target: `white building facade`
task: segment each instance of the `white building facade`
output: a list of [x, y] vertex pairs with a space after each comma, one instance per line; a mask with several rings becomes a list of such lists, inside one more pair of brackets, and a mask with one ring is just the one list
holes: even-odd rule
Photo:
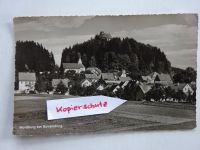
[[19, 75], [19, 91], [22, 92], [29, 93], [30, 91], [34, 91], [35, 89], [36, 80], [36, 76], [35, 73], [29, 73], [23, 72], [19, 72], [18, 77]]

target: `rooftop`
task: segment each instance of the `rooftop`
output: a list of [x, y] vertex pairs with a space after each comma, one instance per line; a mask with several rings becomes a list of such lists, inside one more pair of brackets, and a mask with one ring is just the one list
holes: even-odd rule
[[139, 86], [145, 95], [150, 89], [151, 91], [151, 86], [143, 84], [144, 85], [139, 85]]
[[151, 77], [149, 76], [141, 76], [142, 80], [148, 81], [146, 80], [151, 80]]
[[102, 79], [110, 80], [114, 80], [114, 76], [113, 73], [102, 73]]
[[123, 82], [130, 81], [132, 79], [129, 77], [119, 77], [119, 80]]
[[84, 79], [80, 82], [81, 84], [84, 83], [86, 81], [90, 82], [91, 84], [92, 82], [92, 80], [90, 79]]
[[100, 79], [101, 76], [98, 76], [94, 74], [85, 74], [85, 77], [88, 79]]
[[68, 85], [69, 81], [69, 79], [52, 79], [52, 85], [55, 86], [57, 86], [61, 81], [64, 85]]
[[36, 81], [36, 74], [35, 73], [21, 72], [20, 72], [18, 73], [19, 77], [19, 81]]
[[102, 74], [101, 73], [101, 70], [99, 68], [95, 67], [89, 67], [85, 70], [87, 70], [98, 75]]
[[180, 84], [174, 84], [170, 86], [170, 88], [176, 91], [183, 90], [183, 88], [188, 84], [182, 83], [178, 83]]
[[172, 82], [172, 80], [169, 74], [158, 74], [158, 77], [160, 81], [163, 81]]
[[153, 72], [148, 75], [149, 76], [154, 80], [158, 74], [157, 72]]
[[63, 63], [63, 68], [66, 69], [76, 69], [85, 68], [83, 64], [73, 63]]

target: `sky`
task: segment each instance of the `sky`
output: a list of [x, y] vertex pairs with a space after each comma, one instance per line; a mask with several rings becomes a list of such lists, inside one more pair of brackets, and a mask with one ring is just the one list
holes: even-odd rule
[[103, 31], [111, 34], [112, 37], [128, 37], [133, 38], [139, 42], [159, 47], [166, 55], [172, 66], [177, 67], [184, 69], [188, 67], [192, 67], [196, 70], [197, 48], [197, 40], [198, 20], [197, 15], [193, 14], [172, 14], [170, 15], [146, 15], [124, 16], [70, 16], [66, 17], [62, 16], [46, 17], [19, 17], [14, 19], [15, 41], [19, 40], [23, 41], [28, 40], [32, 40], [42, 44], [46, 49], [53, 52], [56, 64], [60, 65], [61, 56], [62, 52], [65, 47], [73, 46], [74, 44], [81, 43], [90, 39], [94, 36], [101, 31]]

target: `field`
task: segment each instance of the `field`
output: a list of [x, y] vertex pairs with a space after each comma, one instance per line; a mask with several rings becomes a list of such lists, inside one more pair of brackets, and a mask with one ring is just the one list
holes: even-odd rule
[[196, 127], [196, 109], [194, 105], [173, 103], [160, 103], [128, 101], [108, 114], [88, 116], [56, 120], [48, 121], [46, 111], [46, 100], [58, 98], [68, 98], [71, 96], [47, 95], [15, 95], [14, 106], [14, 126], [13, 133], [19, 135], [48, 135], [71, 134], [98, 133], [119, 132], [123, 131], [125, 132], [145, 130], [172, 130], [191, 129]]

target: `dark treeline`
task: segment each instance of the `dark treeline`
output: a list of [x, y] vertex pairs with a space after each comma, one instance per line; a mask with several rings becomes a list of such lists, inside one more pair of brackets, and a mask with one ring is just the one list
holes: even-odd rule
[[185, 83], [196, 82], [196, 78], [197, 74], [196, 70], [195, 70], [191, 67], [187, 67], [185, 70], [183, 69], [172, 67], [173, 81], [176, 83]]
[[52, 52], [50, 52], [46, 49], [40, 44], [33, 41], [17, 41], [16, 44], [16, 61], [15, 59], [16, 71], [19, 72], [27, 72], [25, 71], [33, 72], [48, 71], [53, 71], [55, 67], [55, 62], [54, 57]]
[[[104, 72], [108, 72], [119, 71], [125, 69], [129, 74], [132, 78], [137, 77], [150, 73], [154, 71], [161, 73], [170, 73], [175, 83], [189, 83], [192, 81], [196, 81], [196, 72], [193, 68], [189, 67], [184, 70], [179, 68], [171, 67], [170, 63], [167, 59], [165, 55], [159, 48], [147, 44], [140, 43], [135, 40], [131, 38], [126, 38], [122, 39], [117, 37], [111, 37], [111, 35], [103, 32], [100, 32], [99, 34], [87, 41], [82, 43], [73, 45], [72, 47], [66, 48], [63, 51], [61, 59], [61, 70], [62, 68], [62, 63], [66, 62], [77, 63], [79, 57], [81, 56], [83, 63], [85, 67], [94, 66], [98, 67]], [[54, 57], [52, 52], [50, 52], [40, 44], [36, 42], [32, 41], [16, 41], [16, 55], [15, 59], [16, 71], [16, 80], [18, 72], [34, 72], [37, 74], [40, 72], [45, 72], [49, 71], [53, 73], [54, 71], [58, 71], [58, 67], [55, 63]], [[53, 77], [58, 76], [58, 75], [51, 74]]]
[[37, 76], [39, 73], [40, 72], [45, 72], [49, 71], [52, 72], [56, 69], [54, 57], [52, 52], [50, 52], [46, 49], [40, 44], [33, 41], [17, 41], [16, 44], [15, 66], [15, 89], [18, 89], [18, 72], [35, 72]]
[[98, 67], [104, 72], [112, 72], [112, 71], [125, 69], [128, 72], [134, 74], [147, 74], [153, 71], [165, 73], [171, 73], [171, 64], [167, 59], [165, 55], [159, 48], [147, 44], [140, 43], [132, 38], [125, 38], [123, 39], [116, 37], [111, 38], [111, 35], [101, 32], [93, 38], [85, 42], [80, 44], [76, 44], [71, 47], [64, 49], [62, 54], [61, 63], [61, 69], [62, 67], [62, 63], [67, 62], [72, 62], [76, 63], [78, 60], [79, 54], [81, 54], [82, 61], [85, 67], [94, 66]]

